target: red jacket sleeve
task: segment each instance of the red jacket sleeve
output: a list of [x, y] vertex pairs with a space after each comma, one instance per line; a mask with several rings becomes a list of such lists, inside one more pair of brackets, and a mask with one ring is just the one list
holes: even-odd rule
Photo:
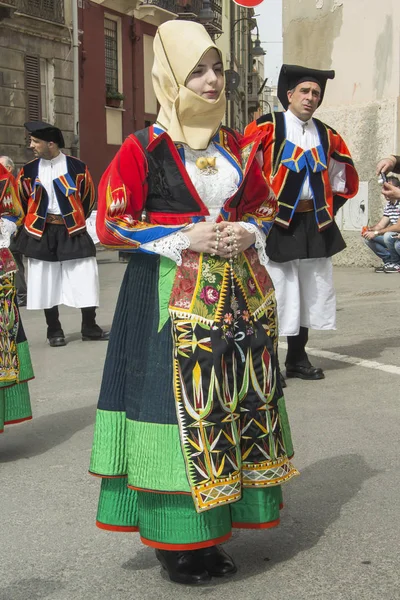
[[154, 241], [181, 229], [185, 225], [175, 226], [153, 225], [142, 220], [142, 214], [145, 208], [147, 193], [147, 176], [148, 172], [147, 161], [143, 148], [135, 137], [132, 135], [127, 138], [117, 154], [103, 175], [99, 185], [96, 227], [99, 240], [103, 245], [128, 250], [140, 250], [142, 244]]

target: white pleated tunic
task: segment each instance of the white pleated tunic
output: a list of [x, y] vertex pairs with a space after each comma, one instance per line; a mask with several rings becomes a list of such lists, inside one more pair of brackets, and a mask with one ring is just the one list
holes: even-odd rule
[[[76, 308], [99, 306], [99, 287], [97, 262], [95, 257], [87, 257], [87, 258], [56, 262], [43, 261], [31, 258], [27, 258], [27, 309], [33, 310], [50, 308], [62, 304]], [[58, 156], [50, 160], [40, 159], [38, 176], [48, 195], [49, 201], [48, 212], [52, 214], [61, 214], [54, 187], [54, 179], [66, 174], [67, 170], [66, 156], [61, 151]]]

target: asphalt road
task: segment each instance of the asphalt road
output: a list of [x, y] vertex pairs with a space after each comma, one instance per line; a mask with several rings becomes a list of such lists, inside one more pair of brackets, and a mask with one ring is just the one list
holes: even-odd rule
[[[212, 581], [211, 585], [195, 588], [173, 585], [162, 575], [153, 551], [140, 543], [137, 535], [102, 532], [94, 526], [99, 482], [87, 474], [95, 409], [107, 343], [83, 343], [80, 339], [80, 312], [62, 307], [62, 321], [69, 343], [65, 348], [52, 349], [46, 345], [43, 314], [21, 310], [30, 345], [37, 378], [30, 385], [35, 418], [31, 422], [8, 427], [0, 439], [0, 600], [120, 600], [141, 598], [145, 600], [202, 598], [268, 600], [399, 600], [399, 531], [400, 489], [399, 466], [399, 397], [400, 367], [399, 304], [400, 275], [377, 274], [365, 269], [335, 268], [338, 297], [338, 328], [336, 332], [311, 332], [312, 361], [326, 370], [326, 380], [314, 382], [290, 380], [286, 394], [296, 452], [295, 463], [302, 475], [285, 484], [281, 527], [266, 532], [238, 531], [226, 547], [238, 563], [239, 571], [232, 579]], [[102, 294], [98, 323], [110, 327], [118, 290], [125, 267], [117, 262], [115, 253], [99, 253]]]

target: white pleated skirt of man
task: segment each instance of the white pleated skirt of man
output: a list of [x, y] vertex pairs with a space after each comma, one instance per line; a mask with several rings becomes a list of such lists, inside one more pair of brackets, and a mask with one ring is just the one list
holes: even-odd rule
[[336, 296], [333, 284], [333, 268], [331, 258], [314, 258], [312, 259], [298, 259], [281, 263], [269, 261], [268, 270], [275, 288], [277, 303], [280, 336], [295, 336], [299, 334], [300, 326], [310, 329], [321, 330], [336, 330]]
[[49, 309], [62, 304], [75, 308], [99, 307], [99, 281], [96, 257], [88, 257], [57, 262], [51, 262], [28, 258], [27, 267], [28, 288], [27, 293], [27, 310]]

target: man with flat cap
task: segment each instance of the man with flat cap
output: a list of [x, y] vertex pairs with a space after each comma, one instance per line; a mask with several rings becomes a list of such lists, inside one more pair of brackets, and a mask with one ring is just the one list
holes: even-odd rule
[[322, 71], [295, 65], [282, 65], [278, 83], [278, 96], [286, 112], [264, 115], [246, 127], [246, 135], [261, 128], [266, 133], [262, 143], [264, 173], [277, 197], [279, 208], [277, 216], [267, 240], [267, 253], [270, 259], [268, 269], [276, 290], [280, 335], [287, 335], [288, 349], [285, 363], [287, 377], [316, 380], [325, 378], [322, 369], [312, 366], [305, 349], [308, 339], [308, 328], [320, 330], [336, 329], [336, 302], [333, 280], [331, 257], [345, 248], [345, 243], [334, 220], [337, 210], [358, 191], [358, 176], [346, 144], [337, 131], [312, 116], [323, 100], [327, 79], [334, 79], [334, 71]]
[[66, 342], [59, 316], [58, 306], [62, 304], [81, 309], [82, 315], [81, 333], [84, 341], [107, 340], [109, 335], [96, 324], [96, 308], [99, 304], [99, 287], [95, 245], [86, 230], [86, 220], [93, 208], [95, 197], [94, 186], [87, 166], [78, 159], [64, 154], [60, 149], [65, 147], [62, 131], [55, 126], [39, 121], [24, 123], [31, 136], [30, 146], [35, 154], [35, 159], [24, 166], [18, 176], [19, 195], [26, 214], [24, 225], [17, 240], [17, 249], [28, 258], [28, 284], [27, 309], [44, 309], [47, 326], [47, 337], [51, 347], [65, 346]]

